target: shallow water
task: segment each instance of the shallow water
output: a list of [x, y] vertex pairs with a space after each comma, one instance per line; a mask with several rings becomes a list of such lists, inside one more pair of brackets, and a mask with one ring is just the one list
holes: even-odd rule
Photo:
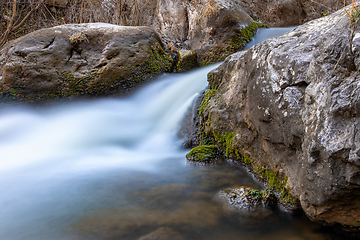
[[206, 73], [216, 66], [210, 66], [185, 74], [165, 75], [127, 99], [109, 99], [62, 104], [57, 106], [37, 108], [15, 106], [1, 108], [0, 116], [0, 240], [14, 240], [117, 239], [136, 239], [164, 226], [169, 227], [187, 239], [337, 239], [310, 222], [303, 215], [294, 215], [274, 210], [251, 218], [247, 213], [231, 215], [215, 201], [216, 194], [220, 189], [244, 185], [260, 189], [262, 186], [240, 167], [232, 164], [202, 167], [186, 164], [185, 155], [187, 151], [181, 148], [176, 133], [180, 120], [193, 100], [206, 85]]

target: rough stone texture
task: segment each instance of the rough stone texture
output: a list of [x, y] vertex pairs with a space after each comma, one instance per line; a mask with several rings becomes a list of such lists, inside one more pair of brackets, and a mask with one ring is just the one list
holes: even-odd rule
[[[225, 214], [230, 217], [234, 221], [238, 221], [242, 227], [253, 228], [257, 228], [259, 225], [266, 224], [265, 222], [274, 224], [277, 220], [272, 210], [265, 207], [263, 203], [262, 198], [260, 191], [254, 189], [249, 187], [240, 187], [232, 189], [228, 189], [220, 191], [214, 199], [215, 202], [219, 203], [223, 210]], [[276, 205], [276, 199], [275, 202]]]
[[[319, 0], [315, 1], [311, 0], [243, 0], [244, 3], [250, 7], [265, 24], [271, 27], [283, 27], [300, 25], [311, 20], [319, 18], [330, 14], [344, 7], [344, 0]], [[350, 4], [352, 0], [346, 0], [346, 4]]]
[[160, 34], [165, 42], [172, 41], [176, 43], [177, 47], [194, 50], [198, 56], [198, 60], [201, 65], [205, 65], [224, 60], [225, 57], [243, 48], [243, 43], [252, 39], [246, 39], [240, 42], [234, 43], [234, 39], [239, 35], [244, 36], [241, 30], [248, 27], [257, 18], [253, 11], [240, 0], [215, 0], [211, 1], [203, 0], [194, 0], [188, 1], [182, 0], [178, 1], [172, 0], [159, 0], [157, 8], [157, 18], [152, 25], [156, 31]]
[[29, 100], [35, 100], [47, 98], [68, 97], [79, 95], [94, 95], [116, 93], [123, 95], [130, 93], [135, 88], [147, 81], [157, 74], [172, 70], [173, 60], [171, 56], [164, 52], [160, 38], [155, 31], [148, 27], [124, 27], [101, 23], [97, 24], [63, 25], [51, 28], [39, 30], [8, 43], [0, 52], [0, 80], [3, 96]]
[[[360, 73], [356, 70], [360, 68], [360, 33], [359, 24], [352, 36], [348, 16], [341, 10], [333, 14], [307, 23], [282, 36], [265, 41], [245, 51], [239, 52], [228, 57], [224, 63], [209, 75], [210, 89], [213, 93], [201, 114], [200, 122], [205, 123], [202, 129], [204, 136], [217, 140], [221, 136], [228, 136], [225, 146], [238, 155], [248, 155], [251, 159], [248, 164], [258, 176], [266, 174], [270, 181], [283, 183], [294, 201], [299, 200], [302, 208], [310, 219], [329, 225], [340, 224], [353, 230], [359, 230], [360, 224], [360, 122], [359, 118], [360, 100]], [[224, 143], [218, 141], [219, 146], [224, 147]]]
[[261, 20], [269, 26], [274, 27], [284, 27], [291, 26], [300, 25], [306, 17], [306, 14], [302, 7], [300, 0], [243, 0], [244, 3], [251, 7], [252, 10], [259, 16]]
[[178, 52], [177, 57], [177, 61], [176, 68], [178, 72], [184, 72], [189, 70], [197, 66], [197, 56], [195, 51], [189, 50], [180, 49]]
[[[269, 191], [260, 192], [260, 191], [252, 188], [242, 186], [244, 187], [240, 187], [232, 189], [226, 189], [219, 192], [219, 197], [227, 201], [232, 206], [239, 209], [249, 209], [268, 206], [270, 207], [276, 205], [276, 199], [274, 194]], [[264, 199], [263, 196], [263, 192], [264, 192]]]
[[[306, 18], [302, 21], [305, 22], [318, 18], [328, 15], [344, 7], [344, 0], [319, 0], [315, 1], [311, 0], [301, 0], [302, 8], [303, 8], [305, 13], [306, 13]], [[345, 0], [345, 4], [347, 5], [351, 3], [353, 1], [349, 0]]]

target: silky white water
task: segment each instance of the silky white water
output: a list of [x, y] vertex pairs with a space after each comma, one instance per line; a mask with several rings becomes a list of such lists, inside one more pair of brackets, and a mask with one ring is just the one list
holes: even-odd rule
[[[148, 85], [131, 97], [124, 99], [107, 99], [63, 104], [56, 106], [35, 108], [14, 106], [0, 109], [0, 240], [130, 239], [137, 239], [163, 226], [170, 227], [178, 232], [186, 239], [287, 239], [298, 237], [297, 239], [312, 239], [321, 236], [313, 231], [314, 226], [305, 219], [280, 212], [275, 212], [261, 219], [257, 219], [255, 225], [251, 219], [232, 218], [223, 213], [218, 205], [212, 201], [219, 189], [244, 185], [256, 188], [262, 188], [245, 170], [231, 165], [202, 167], [186, 165], [185, 154], [188, 152], [180, 147], [180, 141], [176, 134], [180, 121], [196, 96], [207, 84], [206, 75], [215, 65], [183, 74], [169, 74]], [[254, 39], [259, 42], [264, 39]]]

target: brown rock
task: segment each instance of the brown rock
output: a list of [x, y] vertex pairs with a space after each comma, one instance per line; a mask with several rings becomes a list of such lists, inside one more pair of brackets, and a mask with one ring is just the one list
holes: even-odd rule
[[210, 123], [202, 129], [206, 137], [232, 136], [225, 147], [237, 150], [240, 155], [247, 153], [251, 159], [251, 165], [256, 175], [264, 177], [269, 185], [283, 192], [288, 192], [291, 196], [281, 195], [289, 201], [300, 202], [303, 210], [311, 220], [330, 225], [340, 225], [352, 231], [360, 231], [360, 204], [358, 200], [360, 195], [360, 119], [359, 76], [360, 60], [360, 24], [352, 31], [348, 16], [343, 9], [333, 14], [307, 23], [284, 35], [260, 43], [247, 50], [232, 55], [218, 68], [209, 74], [210, 87], [215, 92], [201, 114], [202, 122]]
[[306, 15], [302, 7], [300, 0], [243, 0], [243, 2], [249, 6], [259, 17], [263, 22], [269, 26], [274, 27], [284, 27], [291, 26], [300, 25], [306, 17]]
[[168, 227], [162, 227], [149, 234], [138, 239], [141, 240], [184, 240], [184, 238], [177, 232]]

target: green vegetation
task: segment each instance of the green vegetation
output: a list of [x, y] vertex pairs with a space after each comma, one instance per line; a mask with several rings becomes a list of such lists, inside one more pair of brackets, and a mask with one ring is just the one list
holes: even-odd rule
[[69, 37], [70, 42], [75, 45], [80, 43], [82, 42], [86, 42], [88, 43], [89, 41], [85, 34], [81, 32], [77, 32], [73, 34]]
[[288, 178], [285, 176], [282, 180], [275, 172], [266, 170], [262, 167], [258, 166], [255, 168], [257, 173], [258, 174], [265, 179], [264, 180], [268, 183], [270, 189], [271, 189], [275, 190], [279, 192], [279, 200], [284, 203], [294, 203], [294, 200], [286, 190], [286, 185]]
[[227, 57], [232, 54], [239, 51], [244, 49], [248, 42], [249, 43], [256, 33], [257, 29], [260, 28], [266, 27], [266, 25], [253, 21], [250, 25], [246, 27], [241, 29], [240, 32], [235, 34], [229, 42], [223, 43], [217, 45], [209, 49], [207, 53], [203, 54], [199, 60], [200, 66], [205, 66], [214, 63], [222, 61]]
[[195, 51], [191, 50], [184, 50], [182, 49], [178, 51], [178, 58], [176, 66], [176, 70], [179, 72], [183, 72], [197, 66], [197, 56]]
[[205, 93], [203, 97], [203, 99], [199, 108], [198, 113], [200, 115], [202, 114], [209, 102], [211, 98], [217, 96], [217, 90], [215, 89], [208, 89]]
[[191, 149], [191, 150], [186, 156], [186, 158], [190, 161], [199, 162], [203, 162], [207, 163], [216, 160], [216, 159], [219, 155], [218, 147], [215, 145], [202, 145]]
[[61, 93], [58, 95], [66, 97], [73, 96], [74, 96], [87, 92], [87, 85], [85, 84], [89, 83], [95, 79], [103, 73], [100, 70], [99, 72], [95, 72], [89, 73], [86, 77], [80, 78], [75, 78], [72, 72], [65, 72], [60, 75], [58, 79], [64, 80], [66, 85], [65, 86], [71, 91], [66, 91], [65, 93]]
[[355, 28], [360, 18], [360, 8], [359, 10], [358, 5], [355, 0], [352, 0], [352, 2], [351, 6], [349, 10], [346, 10], [346, 7], [345, 10], [346, 14], [349, 16], [350, 24], [353, 30], [355, 30]]
[[225, 150], [225, 156], [228, 157], [235, 157], [239, 159], [241, 159], [241, 156], [238, 150], [234, 148], [232, 148], [232, 143], [235, 136], [235, 134], [234, 133], [230, 133], [222, 134], [217, 132], [213, 130], [213, 135], [215, 139], [215, 141], [219, 143]]
[[157, 49], [151, 48], [148, 49], [148, 53], [150, 56], [148, 60], [146, 60], [147, 67], [149, 71], [150, 72], [154, 74], [158, 74], [162, 72], [168, 72], [172, 70], [174, 61], [173, 60], [170, 54], [166, 53], [162, 48], [158, 42], [157, 43], [158, 46], [155, 48]]
[[256, 33], [257, 29], [260, 28], [264, 28], [267, 26], [266, 25], [259, 23], [253, 21], [247, 28], [243, 28], [240, 32], [241, 33], [236, 34], [232, 37], [230, 45], [227, 47], [225, 56], [227, 56], [233, 53], [241, 50], [245, 48], [245, 46], [249, 43]]

